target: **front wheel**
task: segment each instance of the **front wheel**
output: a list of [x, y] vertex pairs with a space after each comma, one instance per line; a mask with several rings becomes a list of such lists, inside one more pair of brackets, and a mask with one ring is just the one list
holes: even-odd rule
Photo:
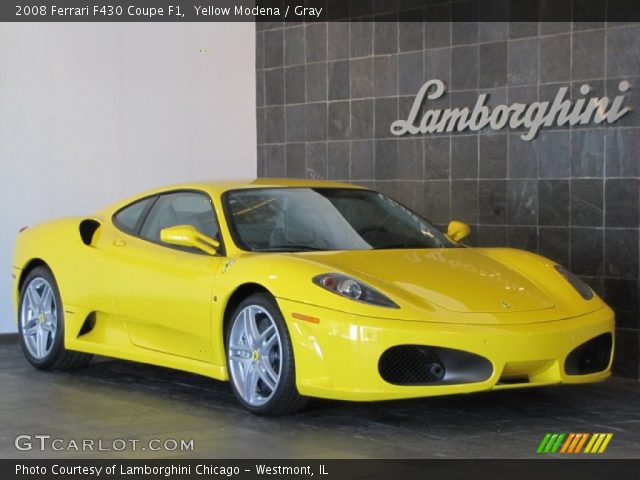
[[29, 272], [20, 291], [19, 308], [19, 336], [24, 355], [33, 366], [39, 369], [72, 369], [79, 368], [88, 364], [92, 356], [84, 353], [69, 351], [64, 348], [64, 317], [60, 295], [54, 276], [47, 267], [37, 267]]
[[299, 395], [295, 382], [295, 369], [293, 352], [287, 328], [281, 313], [273, 298], [265, 294], [255, 294], [242, 301], [234, 313], [226, 335], [227, 365], [233, 391], [243, 406], [254, 413], [268, 415], [278, 415], [294, 413], [305, 406], [307, 399]]

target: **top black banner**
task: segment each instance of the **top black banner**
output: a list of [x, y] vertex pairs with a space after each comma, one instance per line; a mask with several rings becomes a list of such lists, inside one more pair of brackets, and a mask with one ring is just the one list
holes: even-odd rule
[[629, 22], [640, 21], [640, 7], [637, 0], [125, 0], [3, 0], [0, 4], [0, 21], [5, 22], [262, 22], [266, 28], [273, 28], [281, 22], [367, 21], [384, 22], [391, 21], [424, 22], [563, 22], [567, 21], [584, 22]]

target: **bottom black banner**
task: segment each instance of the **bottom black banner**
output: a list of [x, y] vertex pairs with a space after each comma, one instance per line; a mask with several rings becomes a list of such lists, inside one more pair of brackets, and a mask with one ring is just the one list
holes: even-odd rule
[[637, 479], [640, 466], [640, 460], [556, 459], [541, 458], [528, 460], [330, 460], [226, 460], [222, 459], [172, 460], [0, 460], [0, 476], [1, 480], [16, 479], [101, 479], [108, 480], [125, 477], [129, 478], [152, 479], [232, 478], [236, 480], [279, 479], [303, 479], [312, 477], [323, 480], [356, 479], [395, 479], [399, 480], [464, 478], [483, 479], [497, 479], [508, 478], [546, 480], [558, 478], [564, 480], [577, 478], [581, 480], [611, 478], [616, 480]]

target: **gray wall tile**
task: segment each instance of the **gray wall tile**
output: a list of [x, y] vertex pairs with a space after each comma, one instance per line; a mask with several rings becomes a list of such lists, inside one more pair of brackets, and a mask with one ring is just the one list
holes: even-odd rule
[[460, 180], [451, 183], [451, 218], [471, 224], [478, 224], [478, 182], [473, 180]]
[[328, 104], [328, 140], [345, 140], [350, 138], [350, 101], [341, 101], [339, 102], [332, 102]]
[[506, 85], [507, 75], [507, 42], [498, 42], [479, 45], [479, 88], [491, 88]]
[[285, 156], [286, 160], [286, 177], [291, 178], [305, 178], [306, 174], [305, 168], [306, 164], [305, 160], [306, 156], [305, 154], [306, 148], [304, 143], [287, 143], [286, 146]]
[[398, 61], [397, 56], [382, 56], [374, 58], [374, 95], [377, 97], [381, 97], [397, 95], [398, 91]]
[[504, 225], [507, 221], [507, 203], [506, 198], [507, 184], [507, 180], [480, 180], [479, 185], [479, 223], [487, 225]]
[[374, 176], [376, 180], [385, 180], [398, 178], [398, 159], [397, 154], [398, 140], [392, 139], [386, 140], [375, 140], [374, 145], [375, 151]]
[[535, 225], [537, 222], [538, 203], [537, 198], [537, 180], [507, 180], [507, 220], [510, 225]]
[[283, 177], [285, 174], [285, 149], [284, 144], [275, 144], [273, 145], [266, 145], [265, 150], [265, 174], [269, 177]]
[[609, 177], [639, 177], [640, 135], [640, 129], [634, 128], [632, 129], [607, 129], [606, 134], [606, 175]]
[[570, 35], [557, 35], [559, 36], [542, 37], [540, 40], [540, 82], [544, 83], [559, 82], [569, 80], [571, 72], [570, 70], [571, 62], [571, 39]]
[[448, 135], [443, 137], [433, 137], [424, 139], [424, 164], [425, 162], [424, 178], [432, 180], [437, 179], [449, 179], [451, 166], [450, 158], [451, 150], [451, 139]]
[[410, 94], [415, 95], [424, 82], [424, 56], [422, 51], [419, 52], [409, 53], [399, 55], [398, 63], [399, 75], [399, 94], [401, 95]]
[[306, 105], [302, 104], [298, 105], [286, 106], [285, 113], [286, 118], [285, 123], [285, 140], [288, 142], [304, 142], [306, 139]]
[[570, 222], [570, 180], [538, 180], [538, 224], [549, 226], [569, 226]]
[[424, 55], [425, 69], [425, 79], [439, 79], [449, 86], [451, 83], [451, 49], [447, 48], [436, 49], [426, 50]]
[[604, 198], [603, 191], [603, 182], [599, 179], [571, 179], [571, 224], [575, 226], [586, 226], [603, 227], [603, 202]]
[[266, 68], [282, 66], [284, 58], [284, 31], [281, 29], [264, 32], [264, 65]]
[[310, 103], [306, 105], [306, 140], [312, 142], [319, 141], [327, 139], [327, 103]]
[[374, 101], [374, 132], [376, 138], [392, 137], [389, 126], [394, 121], [398, 118], [398, 101], [396, 96], [392, 98], [379, 98]]
[[478, 178], [478, 136], [474, 135], [462, 135], [452, 137], [451, 142], [451, 179], [469, 179]]
[[640, 43], [637, 38], [640, 38], [640, 26], [630, 26], [607, 30], [607, 75], [610, 77], [618, 77], [634, 75], [640, 75]]
[[509, 43], [508, 56], [508, 70], [507, 77], [509, 85], [525, 85], [537, 83], [538, 79], [538, 62], [539, 58], [538, 51], [538, 39], [524, 39], [526, 40], [513, 41]]
[[327, 179], [328, 175], [327, 166], [327, 142], [313, 142], [306, 144], [306, 178], [321, 179]]
[[424, 162], [423, 143], [422, 139], [416, 138], [408, 138], [398, 140], [398, 178], [406, 180], [421, 180], [423, 177]]
[[538, 157], [538, 177], [543, 178], [566, 178], [570, 176], [571, 172], [571, 156], [570, 135], [570, 131], [558, 131], [556, 132], [544, 132], [538, 135], [535, 145]]
[[315, 63], [313, 64], [309, 64], [305, 66], [305, 70], [306, 98], [308, 102], [322, 101], [327, 99], [327, 63]]
[[638, 228], [639, 200], [638, 188], [639, 184], [638, 179], [605, 179], [605, 225], [608, 227], [623, 227]]
[[569, 267], [576, 275], [601, 276], [604, 270], [604, 260], [602, 254], [594, 256], [594, 252], [603, 252], [603, 229], [593, 228], [570, 228], [570, 265]]
[[602, 177], [604, 168], [604, 131], [601, 129], [590, 129], [588, 130], [575, 130], [571, 132], [571, 175], [574, 177]]
[[306, 62], [312, 62], [325, 61], [327, 58], [327, 27], [325, 23], [313, 23], [306, 25], [305, 37], [306, 47]]
[[289, 27], [285, 29], [284, 34], [285, 60], [285, 65], [297, 65], [305, 63], [305, 52], [306, 52], [304, 39], [305, 31], [305, 26], [299, 26], [297, 27]]
[[369, 140], [365, 141], [351, 141], [351, 180], [368, 180], [374, 178], [374, 157], [373, 140]]
[[372, 139], [374, 136], [373, 132], [374, 122], [374, 106], [372, 99], [367, 99], [363, 100], [355, 100], [351, 102], [351, 138], [355, 140], [362, 139]]
[[350, 142], [346, 141], [336, 141], [332, 142], [328, 142], [327, 149], [327, 166], [328, 179], [333, 180], [348, 181], [350, 173]]
[[265, 79], [265, 105], [280, 105], [284, 104], [284, 69], [280, 68], [264, 71]]
[[359, 22], [352, 22], [350, 29], [350, 54], [352, 58], [367, 56], [371, 55], [373, 52], [373, 23], [369, 22]]
[[355, 59], [351, 61], [350, 70], [350, 94], [352, 99], [357, 98], [372, 97], [374, 92], [373, 62], [372, 58]]
[[327, 33], [328, 47], [327, 56], [328, 60], [332, 60], [345, 59], [350, 57], [350, 22], [329, 22]]
[[587, 79], [602, 78], [604, 73], [605, 63], [604, 51], [605, 41], [605, 34], [604, 30], [594, 30], [596, 31], [578, 32], [573, 33], [572, 54], [572, 59], [571, 63], [572, 69], [572, 77], [574, 80]]
[[479, 178], [507, 178], [507, 146], [508, 134], [492, 134], [490, 135], [481, 135], [479, 138]]
[[451, 71], [451, 90], [458, 90], [476, 89], [478, 85], [478, 46], [463, 46], [461, 47], [455, 47], [451, 49], [451, 60], [452, 64]]
[[347, 59], [343, 61], [329, 62], [328, 65], [328, 99], [331, 100], [349, 99], [350, 79], [350, 63]]
[[422, 10], [417, 11], [409, 11], [407, 17], [411, 20], [407, 21], [401, 21], [399, 24], [399, 52], [416, 51], [422, 51], [424, 43], [424, 25], [422, 21], [417, 21], [422, 15]]
[[398, 25], [396, 22], [388, 21], [374, 22], [373, 31], [374, 40], [373, 47], [374, 54], [379, 55], [396, 53], [398, 49]]
[[306, 87], [305, 74], [306, 70], [304, 65], [290, 67], [285, 69], [285, 101], [287, 104], [304, 103], [306, 98]]

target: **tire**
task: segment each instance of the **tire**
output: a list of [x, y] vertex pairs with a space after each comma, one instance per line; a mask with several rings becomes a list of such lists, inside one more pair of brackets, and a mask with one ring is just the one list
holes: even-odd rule
[[37, 369], [46, 370], [56, 369], [63, 370], [70, 370], [87, 366], [93, 355], [80, 352], [69, 351], [64, 348], [64, 313], [58, 287], [54, 277], [50, 270], [42, 265], [30, 271], [27, 275], [20, 291], [18, 314], [19, 337], [23, 352], [28, 361]]
[[227, 365], [232, 389], [240, 403], [248, 410], [256, 414], [274, 416], [294, 413], [300, 411], [309, 400], [299, 394], [296, 387], [294, 356], [288, 331], [282, 315], [275, 301], [269, 294], [252, 294], [239, 304], [233, 313], [227, 329], [225, 338]]

